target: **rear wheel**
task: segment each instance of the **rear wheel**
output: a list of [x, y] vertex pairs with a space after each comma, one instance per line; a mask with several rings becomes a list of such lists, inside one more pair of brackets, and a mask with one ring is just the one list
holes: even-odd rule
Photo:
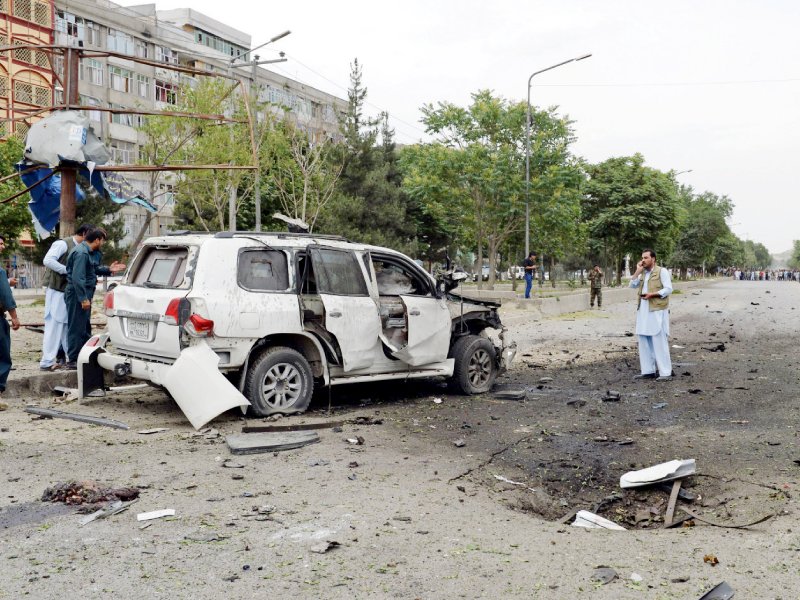
[[313, 390], [313, 378], [310, 366], [304, 356], [295, 350], [287, 347], [275, 347], [263, 351], [249, 367], [245, 384], [245, 394], [252, 404], [247, 413], [260, 417], [276, 414], [288, 414], [306, 411], [311, 399]]
[[498, 373], [495, 348], [490, 340], [476, 335], [467, 335], [457, 340], [453, 347], [452, 356], [455, 360], [455, 367], [452, 382], [462, 392], [469, 395], [488, 392], [492, 387]]

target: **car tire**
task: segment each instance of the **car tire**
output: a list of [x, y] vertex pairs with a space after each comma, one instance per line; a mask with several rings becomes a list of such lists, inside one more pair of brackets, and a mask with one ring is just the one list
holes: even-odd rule
[[314, 382], [310, 365], [303, 355], [293, 349], [286, 347], [275, 347], [262, 351], [249, 366], [245, 383], [245, 395], [251, 403], [247, 414], [259, 417], [264, 417], [276, 414], [291, 414], [305, 411], [311, 400]]
[[498, 373], [495, 348], [489, 339], [475, 335], [467, 335], [458, 339], [454, 345], [450, 356], [456, 360], [452, 382], [457, 389], [465, 394], [470, 395], [488, 392], [493, 386]]

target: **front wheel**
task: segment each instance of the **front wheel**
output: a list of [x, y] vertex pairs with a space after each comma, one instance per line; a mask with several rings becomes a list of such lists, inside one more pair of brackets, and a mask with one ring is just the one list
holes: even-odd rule
[[305, 357], [294, 349], [283, 347], [275, 347], [263, 351], [249, 367], [245, 384], [245, 395], [251, 403], [248, 413], [260, 417], [264, 417], [275, 414], [290, 414], [306, 411], [311, 399], [313, 390], [313, 379], [311, 369]]
[[488, 392], [492, 387], [498, 373], [495, 348], [489, 339], [474, 335], [468, 335], [458, 339], [453, 347], [452, 356], [455, 360], [455, 366], [453, 380], [454, 385], [463, 393], [470, 395]]

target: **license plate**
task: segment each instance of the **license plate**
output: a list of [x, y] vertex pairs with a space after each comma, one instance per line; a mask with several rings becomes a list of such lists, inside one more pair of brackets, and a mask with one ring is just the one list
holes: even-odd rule
[[147, 341], [150, 337], [150, 322], [145, 320], [128, 319], [127, 329], [129, 338], [134, 339]]

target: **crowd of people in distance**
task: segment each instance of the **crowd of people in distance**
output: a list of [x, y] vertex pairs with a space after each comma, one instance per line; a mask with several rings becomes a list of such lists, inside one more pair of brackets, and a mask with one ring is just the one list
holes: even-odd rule
[[761, 281], [789, 281], [800, 282], [800, 270], [781, 269], [773, 270], [742, 270], [734, 267], [730, 269], [726, 275], [731, 276], [736, 280]]

